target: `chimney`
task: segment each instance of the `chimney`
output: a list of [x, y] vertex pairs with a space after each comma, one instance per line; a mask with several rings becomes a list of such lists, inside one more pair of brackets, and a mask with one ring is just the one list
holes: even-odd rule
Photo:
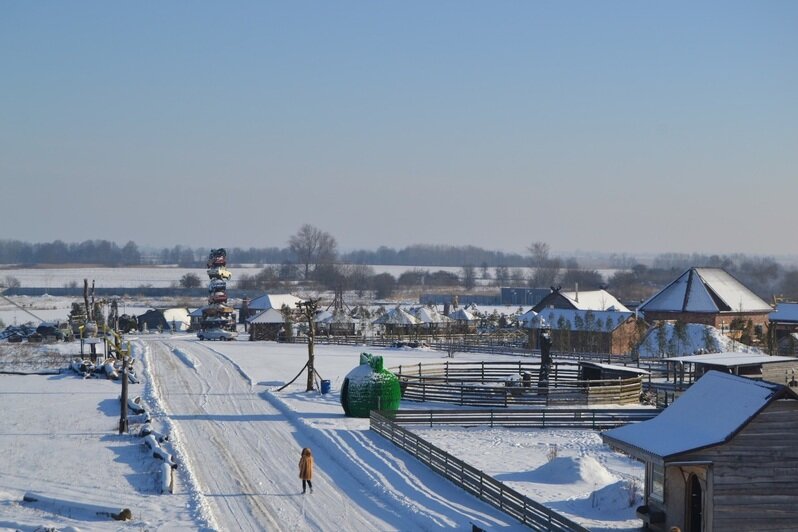
[[579, 282], [576, 282], [575, 285], [575, 300], [578, 304], [579, 300], [578, 283]]

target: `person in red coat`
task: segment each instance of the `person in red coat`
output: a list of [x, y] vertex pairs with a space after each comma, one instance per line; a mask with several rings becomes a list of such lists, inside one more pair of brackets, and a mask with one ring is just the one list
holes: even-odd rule
[[313, 467], [313, 459], [311, 451], [309, 448], [302, 448], [301, 457], [299, 463], [299, 477], [302, 481], [302, 494], [306, 493], [306, 487], [310, 487], [310, 492], [313, 493], [312, 479]]

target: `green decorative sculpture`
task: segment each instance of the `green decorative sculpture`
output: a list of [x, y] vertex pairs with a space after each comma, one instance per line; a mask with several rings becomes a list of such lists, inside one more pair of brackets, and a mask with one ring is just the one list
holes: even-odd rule
[[340, 398], [346, 416], [368, 418], [370, 410], [398, 410], [401, 398], [400, 386], [398, 377], [383, 367], [383, 356], [374, 356], [368, 353], [361, 353], [360, 358], [360, 365], [349, 372], [345, 377], [341, 391]]

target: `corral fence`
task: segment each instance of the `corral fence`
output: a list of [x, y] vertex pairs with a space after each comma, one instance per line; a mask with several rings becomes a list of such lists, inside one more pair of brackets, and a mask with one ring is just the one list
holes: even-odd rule
[[372, 411], [370, 415], [370, 429], [412, 455], [431, 469], [459, 487], [535, 530], [564, 532], [569, 531], [582, 532], [588, 529], [535, 501], [500, 482], [489, 475], [477, 469], [419, 437], [385, 417], [382, 412]]
[[[412, 338], [404, 337], [348, 335], [327, 335], [320, 333], [314, 337], [314, 343], [325, 345], [357, 345], [390, 348], [391, 347], [424, 347], [438, 351], [450, 353], [478, 353], [523, 356], [528, 357], [540, 357], [540, 349], [528, 349], [526, 341], [508, 341], [488, 335], [470, 334], [461, 334], [445, 339], [420, 335]], [[620, 355], [604, 353], [575, 351], [571, 352], [551, 351], [552, 358], [564, 360], [603, 362], [617, 364], [634, 364], [635, 360], [629, 355]], [[282, 338], [278, 341], [285, 343], [307, 343], [307, 336], [300, 335], [287, 338]]]
[[592, 430], [604, 430], [651, 419], [662, 411], [654, 408], [619, 409], [611, 408], [569, 408], [545, 409], [536, 409], [512, 409], [414, 410], [384, 411], [378, 412], [380, 416], [398, 425], [422, 425], [431, 427], [438, 425], [452, 425], [464, 427], [480, 426], [522, 428], [562, 428]]
[[639, 376], [624, 378], [593, 380], [580, 380], [579, 364], [554, 362], [551, 366], [548, 382], [539, 382], [540, 366], [538, 362], [520, 360], [511, 362], [493, 361], [472, 362], [468, 361], [447, 361], [436, 363], [406, 365], [390, 368], [399, 378], [403, 400], [440, 402], [465, 406], [493, 407], [610, 404], [639, 404], [642, 391], [643, 378]]

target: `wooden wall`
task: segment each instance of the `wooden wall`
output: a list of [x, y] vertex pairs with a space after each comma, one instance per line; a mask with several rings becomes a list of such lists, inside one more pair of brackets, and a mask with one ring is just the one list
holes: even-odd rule
[[[711, 461], [709, 481], [705, 495], [705, 530], [763, 531], [794, 530], [798, 528], [798, 424], [798, 401], [789, 399], [774, 402], [761, 412], [727, 444], [695, 452], [679, 458], [688, 461]], [[682, 475], [669, 475], [666, 490], [666, 502], [669, 525], [678, 516], [677, 505], [684, 512], [684, 489], [672, 484], [682, 481]]]

